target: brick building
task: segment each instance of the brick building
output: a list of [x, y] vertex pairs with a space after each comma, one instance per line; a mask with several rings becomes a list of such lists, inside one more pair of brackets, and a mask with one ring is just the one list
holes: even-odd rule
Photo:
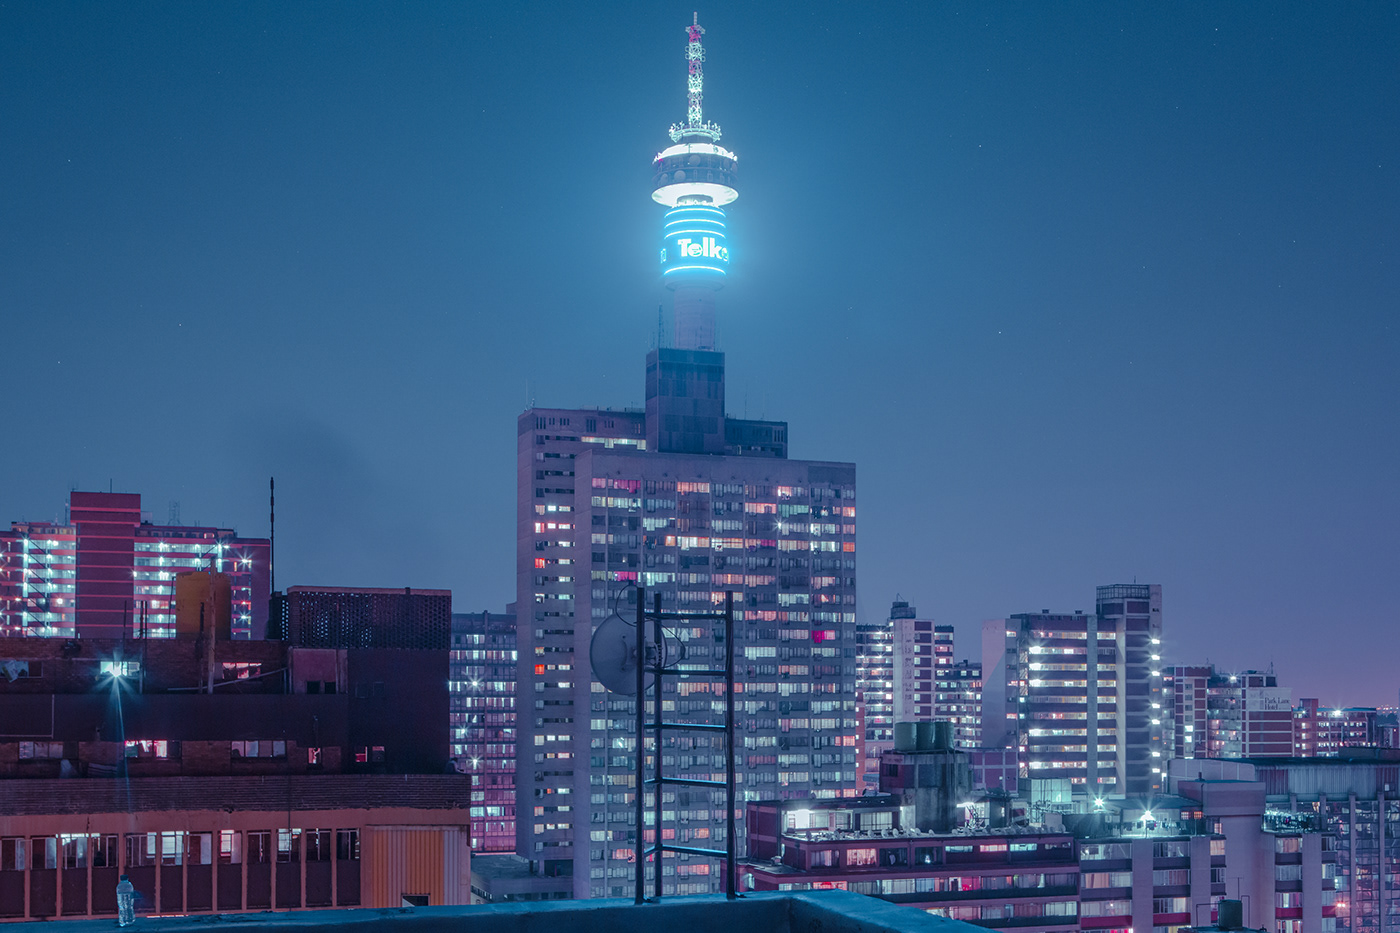
[[448, 650], [298, 647], [284, 642], [181, 639], [0, 639], [7, 676], [0, 679], [0, 774], [7, 788], [0, 812], [0, 918], [96, 917], [114, 913], [115, 875], [127, 872], [143, 898], [139, 910], [165, 913], [352, 905], [396, 907], [403, 903], [465, 904], [469, 897], [468, 781], [448, 767]]

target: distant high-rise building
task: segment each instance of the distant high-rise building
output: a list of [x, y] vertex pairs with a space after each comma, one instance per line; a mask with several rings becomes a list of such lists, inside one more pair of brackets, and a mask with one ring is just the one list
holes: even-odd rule
[[[1106, 640], [1114, 648], [1114, 703], [1100, 711], [1100, 753], [1110, 727], [1115, 738], [1113, 773], [1120, 793], [1137, 794], [1161, 792], [1165, 785], [1165, 768], [1169, 755], [1164, 742], [1163, 720], [1166, 701], [1161, 653], [1162, 601], [1160, 585], [1122, 584], [1097, 587], [1096, 600], [1100, 688], [1106, 686], [1102, 672], [1106, 657]], [[1113, 713], [1111, 726], [1102, 722], [1111, 707]]]
[[1208, 688], [1215, 669], [1211, 666], [1194, 666], [1179, 665], [1162, 669], [1168, 693], [1163, 702], [1163, 713], [1170, 713], [1170, 727], [1165, 743], [1164, 757], [1184, 759], [1209, 757], [1208, 728]]
[[[519, 641], [516, 794], [520, 804], [516, 851], [546, 877], [571, 877], [575, 897], [631, 895], [636, 851], [650, 841], [648, 830], [634, 825], [636, 699], [608, 692], [589, 675], [593, 629], [615, 612], [634, 620], [637, 585], [668, 612], [715, 612], [734, 593], [743, 795], [752, 798], [855, 795], [857, 791], [855, 674], [856, 492], [853, 463], [788, 460], [786, 423], [735, 419], [724, 411], [724, 354], [715, 349], [714, 297], [729, 267], [723, 206], [734, 200], [735, 155], [717, 145], [720, 130], [701, 116], [701, 27], [688, 26], [688, 121], [671, 128], [672, 144], [654, 159], [653, 198], [667, 207], [661, 246], [662, 281], [674, 292], [674, 340], [647, 355], [644, 410], [532, 408], [518, 418], [517, 619]], [[723, 848], [726, 829], [724, 790], [695, 785], [665, 791], [665, 833], [678, 844]], [[672, 774], [699, 780], [723, 779], [723, 738], [668, 731], [661, 751]], [[724, 705], [715, 683], [667, 680], [667, 714], [717, 725]], [[667, 856], [663, 894], [718, 892], [722, 875], [709, 860]], [[696, 663], [712, 663], [723, 651], [708, 624], [673, 624], [676, 639]]]
[[1218, 671], [1214, 666], [1177, 666], [1165, 672], [1170, 684], [1168, 712], [1170, 719], [1165, 746], [1172, 758], [1223, 758], [1288, 756], [1293, 752], [1293, 716], [1290, 690], [1278, 686], [1275, 674], [1250, 670], [1232, 673]]
[[990, 747], [1015, 746], [1021, 755], [1021, 779], [1062, 783], [1072, 790], [1097, 795], [1149, 793], [1160, 789], [1165, 762], [1162, 737], [1161, 586], [1136, 584], [1098, 587], [1096, 614], [1026, 613], [983, 624], [982, 743]]
[[[893, 699], [892, 722], [938, 719], [954, 723], [954, 743], [961, 748], [975, 748], [980, 742], [981, 664], [966, 661], [954, 663], [954, 626], [936, 624], [933, 620], [917, 618], [916, 610], [903, 600], [893, 603], [889, 624], [893, 645], [889, 667], [893, 675]], [[892, 730], [872, 746], [869, 734], [873, 723], [867, 718], [866, 772], [873, 777], [878, 771], [878, 757], [882, 750], [892, 747]], [[870, 786], [879, 786], [876, 779]]]
[[[1292, 712], [1292, 754], [1301, 757], [1335, 757], [1350, 749], [1395, 747], [1394, 724], [1376, 708], [1331, 708], [1320, 705], [1316, 698], [1303, 698]], [[1277, 755], [1289, 753], [1270, 752]]]
[[[930, 720], [935, 715], [935, 671], [940, 663], [946, 663], [951, 657], [952, 646], [938, 641], [935, 629], [951, 629], [946, 626], [936, 626], [932, 619], [918, 619], [916, 609], [904, 600], [896, 600], [892, 606], [888, 620], [882, 627], [888, 630], [887, 666], [893, 686], [892, 695], [891, 726], [881, 738], [882, 745], [870, 746], [868, 733], [865, 754], [870, 772], [877, 772], [880, 750], [891, 748], [893, 740], [892, 722]], [[877, 778], [870, 786], [879, 787]]]
[[[878, 788], [879, 755], [893, 745], [893, 722], [904, 708], [900, 697], [912, 688], [908, 680], [910, 671], [896, 666], [896, 657], [907, 657], [907, 667], [914, 668], [923, 654], [932, 650], [915, 643], [913, 609], [905, 601], [895, 601], [888, 619], [875, 622], [859, 622], [856, 627], [856, 698], [860, 724], [857, 755], [862, 789]], [[931, 666], [931, 655], [926, 658]]]
[[516, 814], [514, 779], [516, 759], [516, 697], [517, 657], [515, 615], [482, 612], [452, 614], [451, 670], [449, 674], [451, 751], [457, 769], [471, 778], [472, 851], [486, 853], [515, 852]]
[[59, 522], [14, 522], [8, 531], [0, 530], [0, 634], [51, 637], [174, 637], [176, 625], [175, 596], [176, 577], [183, 572], [212, 569], [227, 576], [230, 587], [233, 638], [264, 638], [268, 611], [270, 546], [268, 539], [244, 538], [231, 529], [203, 526], [153, 525], [143, 516], [140, 494], [73, 491], [70, 495], [67, 521]]
[[956, 748], [973, 749], [981, 746], [981, 712], [982, 668], [979, 662], [961, 660], [938, 667], [938, 678], [935, 685], [935, 719], [949, 721], [953, 726], [953, 740]]

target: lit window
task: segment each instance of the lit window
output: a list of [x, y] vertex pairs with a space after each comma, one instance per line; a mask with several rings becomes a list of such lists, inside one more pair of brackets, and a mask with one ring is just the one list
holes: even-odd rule
[[166, 759], [170, 757], [171, 743], [165, 740], [127, 740], [125, 744], [125, 757], [141, 759], [145, 758], [158, 759]]

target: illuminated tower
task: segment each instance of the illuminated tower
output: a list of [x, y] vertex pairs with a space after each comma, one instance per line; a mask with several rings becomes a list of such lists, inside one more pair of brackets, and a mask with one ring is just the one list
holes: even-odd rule
[[[675, 340], [646, 355], [646, 410], [531, 408], [517, 420], [516, 685], [516, 852], [534, 866], [529, 892], [540, 896], [617, 897], [630, 895], [637, 848], [655, 838], [656, 827], [636, 826], [635, 787], [635, 698], [608, 692], [588, 675], [593, 632], [615, 611], [635, 613], [636, 583], [667, 612], [703, 611], [734, 596], [744, 663], [744, 701], [738, 725], [744, 745], [743, 792], [748, 800], [856, 797], [856, 468], [852, 463], [788, 459], [787, 423], [730, 416], [725, 412], [725, 356], [715, 348], [714, 297], [728, 270], [723, 206], [734, 200], [734, 155], [718, 147], [719, 128], [702, 120], [702, 28], [688, 26], [690, 113], [655, 160], [654, 198], [668, 208], [661, 247], [663, 280], [675, 295]], [[663, 838], [698, 848], [723, 844], [727, 830], [725, 792], [712, 786], [720, 738], [666, 733], [662, 759], [691, 785], [664, 792]], [[677, 852], [663, 869], [664, 894], [716, 893], [722, 876], [705, 858]], [[662, 705], [719, 730], [712, 683], [672, 684]], [[690, 657], [714, 657], [717, 648], [686, 626]]]
[[701, 39], [706, 31], [698, 25], [698, 16], [687, 29], [688, 109], [686, 122], [673, 124], [669, 134], [673, 143], [654, 158], [653, 199], [669, 208], [664, 218], [660, 258], [664, 282], [674, 293], [674, 348], [688, 350], [715, 350], [715, 294], [724, 284], [729, 263], [723, 207], [738, 198], [735, 182], [738, 156], [717, 144], [722, 134], [719, 125], [703, 121], [703, 64], [705, 57]]

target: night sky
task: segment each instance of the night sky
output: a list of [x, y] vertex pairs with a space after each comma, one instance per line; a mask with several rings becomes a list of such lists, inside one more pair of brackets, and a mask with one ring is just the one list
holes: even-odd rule
[[[731, 413], [789, 420], [792, 456], [858, 463], [861, 614], [883, 619], [896, 592], [959, 632], [958, 653], [978, 657], [980, 621], [1021, 611], [1092, 609], [1096, 583], [1161, 582], [1168, 660], [1275, 669], [1294, 695], [1365, 706], [1396, 703], [1400, 504], [1400, 5], [1370, 4], [804, 4], [706, 6], [706, 113], [740, 157], [741, 197], [729, 213], [734, 272], [719, 301]], [[684, 113], [684, 31], [692, 4], [33, 3], [0, 3], [0, 338], [6, 383], [0, 521], [57, 517], [71, 487], [141, 492], [156, 523], [179, 501], [181, 519], [267, 534], [267, 476], [278, 478], [277, 584], [451, 587], [457, 610], [500, 609], [514, 596], [514, 424], [526, 404], [638, 406], [662, 288], [655, 259], [662, 209], [650, 200], [650, 161]]]

